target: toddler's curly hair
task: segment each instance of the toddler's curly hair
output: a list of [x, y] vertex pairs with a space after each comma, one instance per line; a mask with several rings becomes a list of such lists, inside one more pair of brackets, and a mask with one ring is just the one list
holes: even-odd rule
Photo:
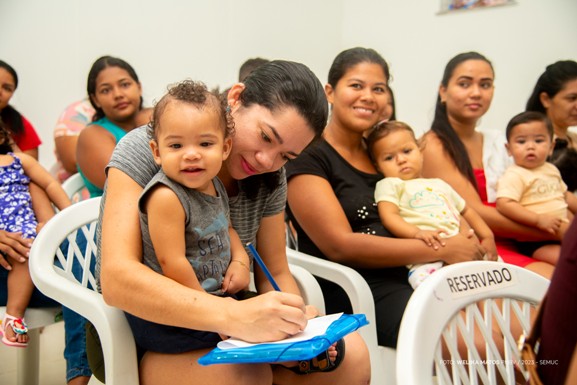
[[160, 127], [160, 118], [169, 103], [173, 101], [179, 101], [195, 105], [198, 109], [213, 108], [220, 118], [224, 133], [225, 138], [234, 135], [234, 123], [228, 107], [225, 95], [220, 95], [215, 92], [209, 91], [203, 82], [187, 79], [169, 87], [167, 92], [156, 104], [154, 108], [152, 117], [147, 130], [150, 138], [156, 139], [156, 135]]

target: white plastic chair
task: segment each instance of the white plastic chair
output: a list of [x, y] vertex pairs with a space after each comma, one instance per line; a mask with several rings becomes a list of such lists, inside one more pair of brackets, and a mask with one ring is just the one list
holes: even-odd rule
[[379, 385], [396, 385], [395, 365], [397, 357], [395, 349], [377, 345], [376, 321], [374, 303], [372, 293], [367, 283], [361, 275], [353, 269], [343, 265], [305, 254], [287, 247], [287, 254], [289, 263], [303, 267], [311, 274], [333, 282], [342, 287], [349, 297], [354, 313], [366, 315], [369, 324], [357, 331], [363, 338], [369, 349], [371, 364], [371, 374], [372, 384]]
[[[524, 333], [530, 329], [530, 311], [540, 302], [548, 288], [549, 280], [518, 266], [496, 262], [480, 261], [460, 263], [444, 267], [426, 279], [414, 292], [404, 313], [400, 329], [397, 351], [397, 379], [399, 384], [407, 385], [450, 384], [515, 384], [515, 368], [518, 367], [527, 379], [518, 349], [517, 342], [510, 329], [510, 322], [520, 323]], [[475, 329], [485, 342], [485, 357], [478, 351], [473, 340]], [[491, 331], [497, 327], [504, 336], [495, 340]], [[466, 344], [467, 353], [457, 350], [458, 342]], [[444, 357], [441, 348], [441, 341], [448, 352]], [[495, 346], [495, 342], [503, 344], [503, 352]]]
[[[126, 385], [135, 385], [139, 384], [135, 344], [128, 324], [122, 311], [106, 304], [101, 294], [97, 293], [95, 279], [89, 268], [92, 260], [96, 255], [95, 236], [101, 198], [94, 198], [79, 202], [60, 212], [43, 227], [32, 246], [30, 254], [30, 268], [32, 279], [40, 291], [86, 318], [95, 326], [101, 340], [104, 358], [107, 385], [121, 384]], [[74, 260], [82, 265], [83, 273], [80, 281], [75, 278], [71, 271]], [[78, 232], [83, 234], [87, 241], [86, 250], [79, 248], [76, 242]], [[60, 250], [60, 245], [67, 238], [70, 245], [64, 253]], [[55, 264], [55, 255], [60, 265]]]
[[[26, 310], [25, 317], [29, 330], [29, 341], [28, 346], [24, 349], [15, 349], [17, 352], [17, 380], [16, 385], [34, 385], [39, 384], [40, 340], [40, 331], [45, 327], [55, 323], [56, 315], [61, 312], [61, 306], [56, 307], [44, 308], [29, 308]], [[82, 178], [79, 174], [75, 174], [65, 181], [62, 186], [71, 200], [74, 202], [82, 200], [82, 191], [85, 186]], [[50, 169], [51, 174], [54, 175], [58, 165], [54, 164]], [[6, 307], [0, 307], [0, 318], [6, 311]]]
[[[33, 281], [42, 292], [78, 313], [87, 319], [95, 326], [102, 343], [105, 365], [106, 385], [118, 384], [127, 385], [138, 384], [138, 374], [135, 345], [130, 328], [122, 311], [106, 304], [101, 294], [95, 291], [96, 285], [94, 276], [90, 272], [89, 266], [97, 251], [95, 236], [101, 198], [92, 198], [75, 204], [57, 214], [42, 230], [34, 242], [30, 255], [30, 268]], [[321, 289], [314, 277], [302, 267], [289, 265], [291, 271], [307, 303], [315, 305], [320, 311], [324, 313], [324, 302]], [[72, 263], [75, 259], [84, 267], [81, 281], [75, 278], [71, 271]], [[77, 232], [82, 232], [89, 242], [85, 251], [81, 250], [76, 243]], [[64, 254], [60, 249], [60, 244], [67, 238], [70, 245]], [[54, 255], [56, 257], [62, 267], [55, 265]]]
[[75, 203], [84, 200], [88, 195], [87, 191], [85, 191], [85, 185], [84, 181], [82, 177], [79, 173], [76, 173], [71, 176], [62, 183], [62, 187], [74, 204]]

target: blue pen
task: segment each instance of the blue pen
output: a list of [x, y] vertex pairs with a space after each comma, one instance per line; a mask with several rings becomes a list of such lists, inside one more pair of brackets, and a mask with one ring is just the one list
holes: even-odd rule
[[268, 280], [275, 290], [281, 292], [280, 288], [275, 281], [270, 272], [261, 258], [254, 246], [249, 242], [247, 246], [253, 255], [255, 260], [258, 264]]

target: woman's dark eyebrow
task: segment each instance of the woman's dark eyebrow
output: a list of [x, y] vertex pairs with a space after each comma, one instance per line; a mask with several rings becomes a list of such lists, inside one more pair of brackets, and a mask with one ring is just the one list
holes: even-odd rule
[[[277, 141], [281, 144], [284, 144], [284, 141], [279, 134], [276, 129], [272, 126], [267, 124], [267, 125], [272, 132]], [[299, 157], [297, 156], [300, 155], [294, 152], [290, 151], [286, 153], [295, 157]]]
[[276, 139], [280, 144], [284, 144], [284, 140], [281, 138], [276, 129], [272, 126], [268, 124], [267, 125], [272, 132]]
[[[466, 75], [462, 75], [456, 80], [467, 80], [472, 81], [473, 79], [473, 77]], [[493, 81], [493, 78], [489, 77], [479, 79], [482, 81]]]

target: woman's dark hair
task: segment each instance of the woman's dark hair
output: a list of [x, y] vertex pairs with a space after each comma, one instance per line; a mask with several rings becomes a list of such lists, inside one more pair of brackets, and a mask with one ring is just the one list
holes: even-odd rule
[[[103, 118], [105, 115], [102, 109], [96, 106], [92, 98], [96, 92], [96, 80], [101, 71], [109, 67], [118, 67], [125, 70], [133, 80], [139, 83], [139, 79], [135, 71], [132, 66], [122, 59], [110, 56], [102, 56], [94, 62], [89, 72], [87, 83], [87, 91], [89, 98], [91, 104], [95, 110], [95, 113], [92, 119], [93, 122]], [[143, 99], [141, 95], [139, 109], [142, 109]]]
[[390, 121], [394, 121], [397, 120], [396, 117], [396, 108], [395, 99], [393, 91], [389, 85], [388, 90], [389, 95], [391, 102], [392, 110], [392, 114], [389, 118]]
[[[243, 81], [245, 88], [239, 97], [243, 107], [249, 107], [256, 104], [264, 107], [273, 112], [288, 107], [293, 107], [312, 129], [315, 135], [315, 139], [321, 136], [328, 119], [328, 105], [322, 84], [313, 72], [306, 66], [300, 63], [281, 60], [274, 60], [260, 66], [248, 75]], [[280, 171], [262, 174], [243, 179], [241, 183], [248, 196], [253, 198], [262, 182], [271, 190], [276, 188], [280, 182]]]
[[12, 141], [10, 132], [7, 128], [2, 119], [0, 117], [0, 154], [6, 154], [13, 151], [12, 146]]
[[567, 82], [577, 79], [577, 62], [570, 60], [561, 60], [547, 66], [545, 71], [540, 76], [527, 102], [526, 107], [526, 111], [538, 111], [546, 114], [546, 110], [541, 101], [540, 96], [544, 91], [551, 99], [564, 87]]
[[[441, 100], [440, 93], [437, 97], [435, 112], [431, 129], [437, 136], [441, 142], [447, 155], [452, 159], [460, 173], [468, 179], [477, 190], [478, 188], [477, 183], [467, 151], [463, 143], [449, 122], [446, 105]], [[445, 68], [441, 82], [442, 87], [447, 87], [450, 80], [457, 66], [469, 60], [479, 60], [488, 63], [493, 71], [492, 63], [484, 56], [476, 52], [467, 52], [456, 55], [448, 62]]]
[[509, 141], [513, 130], [518, 125], [537, 121], [539, 122], [543, 122], [546, 126], [550, 141], [553, 141], [554, 130], [551, 122], [545, 114], [541, 112], [533, 111], [526, 111], [516, 115], [511, 119], [507, 125], [506, 130], [506, 135], [507, 141]]
[[345, 74], [349, 69], [357, 65], [357, 64], [366, 62], [380, 65], [388, 82], [390, 78], [389, 66], [380, 54], [373, 49], [360, 47], [355, 47], [343, 51], [336, 56], [330, 68], [328, 75], [328, 82], [334, 89], [338, 82]]
[[[18, 135], [24, 133], [24, 127], [21, 114], [14, 108], [10, 105], [8, 105], [0, 111], [0, 118], [4, 121], [5, 127], [12, 135]], [[18, 77], [17, 73], [14, 68], [4, 61], [0, 60], [0, 68], [4, 69], [13, 77], [14, 85], [15, 90], [18, 86]]]

